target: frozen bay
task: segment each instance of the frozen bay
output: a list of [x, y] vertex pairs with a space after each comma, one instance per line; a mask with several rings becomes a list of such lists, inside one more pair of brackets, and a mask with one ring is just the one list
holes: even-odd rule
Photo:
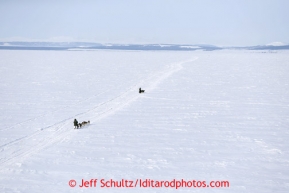
[[[289, 51], [270, 52], [241, 50], [236, 51], [228, 50], [206, 52], [144, 51], [16, 51], [0, 50], [1, 121], [0, 136], [0, 192], [169, 192], [289, 192], [289, 144], [288, 140], [289, 134]], [[181, 179], [207, 181], [220, 180], [229, 182], [231, 187], [213, 188], [142, 188], [104, 188], [96, 187], [82, 188], [78, 187], [82, 180], [103, 179], [126, 180], [144, 179], [165, 180]], [[73, 118], [83, 121], [91, 120], [91, 124], [78, 130], [73, 129]], [[67, 183], [72, 179], [76, 180], [77, 186], [73, 188]], [[137, 93], [140, 86], [145, 90], [144, 94]]]

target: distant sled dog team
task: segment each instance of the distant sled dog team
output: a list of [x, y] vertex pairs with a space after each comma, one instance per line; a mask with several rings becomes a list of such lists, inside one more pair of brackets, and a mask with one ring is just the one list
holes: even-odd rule
[[86, 125], [91, 123], [90, 122], [89, 119], [86, 123], [86, 121], [81, 122], [83, 123], [78, 123], [78, 122], [75, 118], [74, 121], [74, 129], [76, 129], [81, 128], [81, 127]]
[[139, 89], [139, 93], [144, 93], [145, 91], [146, 90], [142, 90], [140, 87]]
[[[86, 121], [81, 122], [83, 123], [78, 123], [78, 122], [75, 118], [74, 121], [74, 129], [76, 129], [81, 128], [81, 127], [86, 125], [91, 123], [90, 122], [89, 119], [86, 123]], [[139, 93], [144, 93], [145, 91], [146, 90], [142, 90], [140, 87], [139, 89]]]

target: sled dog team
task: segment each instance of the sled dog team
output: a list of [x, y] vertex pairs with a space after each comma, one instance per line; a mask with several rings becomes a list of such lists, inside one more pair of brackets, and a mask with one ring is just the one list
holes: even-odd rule
[[[75, 118], [74, 121], [74, 129], [82, 128], [80, 127], [87, 125], [85, 124], [90, 124], [90, 123], [89, 119], [86, 123], [86, 121], [81, 122], [83, 123], [78, 123], [78, 122]], [[139, 89], [139, 93], [144, 93], [145, 91], [146, 90], [142, 90], [140, 87]]]
[[145, 91], [146, 90], [142, 90], [140, 87], [139, 89], [139, 93], [144, 93]]
[[89, 124], [90, 124], [90, 123], [89, 119], [86, 123], [86, 121], [81, 122], [83, 123], [78, 123], [78, 122], [75, 118], [74, 120], [74, 124], [75, 128], [73, 129], [76, 129], [81, 128], [81, 127], [86, 125]]

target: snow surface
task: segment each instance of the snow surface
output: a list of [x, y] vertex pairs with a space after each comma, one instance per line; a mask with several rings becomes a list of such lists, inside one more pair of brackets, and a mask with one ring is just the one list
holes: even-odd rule
[[[0, 50], [1, 123], [0, 134], [0, 192], [22, 192], [26, 193], [41, 192], [190, 192], [285, 192], [289, 192], [289, 75], [289, 52], [263, 53], [256, 51], [219, 51], [205, 52], [201, 51], [189, 52], [147, 51], [18, 51]], [[126, 180], [146, 179], [159, 180], [175, 180], [229, 181], [231, 187], [225, 188], [139, 188], [100, 188], [99, 183], [96, 187], [80, 188], [81, 180], [101, 179]], [[80, 129], [73, 129], [74, 117], [81, 121], [90, 120], [91, 124]], [[73, 188], [68, 185], [70, 179], [76, 180], [77, 186]], [[140, 86], [145, 90], [144, 94], [137, 93]]]

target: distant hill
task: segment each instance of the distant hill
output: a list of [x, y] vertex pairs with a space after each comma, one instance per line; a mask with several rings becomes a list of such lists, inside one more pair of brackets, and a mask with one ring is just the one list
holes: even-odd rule
[[104, 49], [115, 50], [160, 50], [183, 51], [187, 51], [202, 50], [209, 51], [225, 49], [237, 49], [258, 50], [285, 50], [289, 49], [289, 45], [263, 45], [244, 47], [221, 47], [212, 45], [202, 44], [197, 44], [193, 45], [187, 44], [183, 45], [175, 44], [104, 44], [88, 42], [0, 42], [0, 49], [5, 50], [88, 50], [101, 49], [106, 50]]

